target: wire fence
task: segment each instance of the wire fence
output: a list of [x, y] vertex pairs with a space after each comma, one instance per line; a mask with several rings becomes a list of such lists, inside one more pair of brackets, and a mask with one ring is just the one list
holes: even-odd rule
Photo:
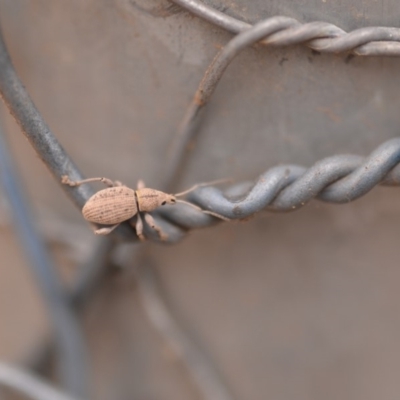
[[[331, 203], [350, 202], [364, 195], [377, 185], [396, 186], [400, 185], [400, 138], [395, 138], [382, 144], [367, 157], [356, 155], [337, 155], [320, 160], [311, 168], [295, 165], [282, 165], [269, 169], [252, 182], [236, 183], [223, 190], [216, 186], [200, 187], [187, 196], [189, 200], [202, 209], [196, 209], [185, 203], [162, 207], [153, 213], [154, 219], [167, 236], [167, 241], [173, 243], [182, 239], [189, 230], [213, 225], [220, 220], [200, 210], [211, 211], [231, 220], [246, 218], [262, 210], [283, 211], [297, 210], [314, 198]], [[227, 67], [243, 49], [256, 43], [274, 47], [304, 44], [316, 51], [330, 53], [347, 52], [361, 56], [400, 56], [400, 28], [380, 27], [361, 28], [349, 33], [332, 24], [318, 21], [303, 24], [292, 18], [281, 16], [269, 18], [252, 25], [227, 15], [195, 0], [170, 0], [174, 3], [203, 19], [236, 35], [220, 50], [208, 67], [182, 120], [165, 173], [163, 190], [171, 192], [186, 161], [188, 145], [200, 131], [202, 117]], [[8, 193], [23, 247], [26, 251], [52, 318], [62, 387], [75, 398], [88, 398], [84, 339], [77, 320], [76, 306], [85, 301], [88, 293], [108, 265], [108, 256], [115, 246], [113, 238], [118, 236], [136, 242], [137, 236], [132, 226], [125, 224], [109, 237], [99, 239], [72, 292], [68, 293], [61, 285], [54, 266], [45, 250], [21, 191], [18, 179], [8, 155], [7, 144], [0, 140], [0, 153], [2, 183]], [[83, 175], [50, 130], [23, 86], [12, 64], [3, 40], [0, 35], [0, 93], [6, 105], [35, 150], [60, 185], [64, 174], [73, 180], [83, 180]], [[184, 331], [165, 305], [154, 281], [154, 272], [150, 262], [142, 257], [142, 266], [136, 275], [144, 307], [150, 320], [165, 339], [171, 343], [188, 368], [194, 381], [206, 399], [232, 399], [231, 395], [210, 361]], [[37, 399], [47, 399], [50, 393], [53, 399], [70, 399], [67, 395], [58, 392], [19, 370], [0, 365], [0, 382], [20, 390]], [[80, 210], [94, 192], [89, 185], [75, 187], [61, 187]], [[50, 337], [45, 343], [38, 344], [40, 359], [48, 355], [51, 341]], [[148, 226], [145, 233], [150, 240], [159, 241], [159, 236]], [[138, 250], [137, 261], [142, 253]]]

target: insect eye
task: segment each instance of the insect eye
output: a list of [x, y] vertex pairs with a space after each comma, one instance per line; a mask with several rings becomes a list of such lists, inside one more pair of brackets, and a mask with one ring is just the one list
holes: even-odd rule
[[166, 203], [165, 199], [161, 204], [161, 205], [165, 205]]

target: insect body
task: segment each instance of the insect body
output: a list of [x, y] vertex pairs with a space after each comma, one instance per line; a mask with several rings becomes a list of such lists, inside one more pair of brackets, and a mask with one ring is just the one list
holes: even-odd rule
[[117, 186], [101, 190], [92, 196], [85, 204], [82, 210], [83, 217], [88, 221], [95, 223], [106, 225], [115, 225], [131, 218], [138, 213], [138, 209], [135, 191], [125, 186]]
[[96, 234], [104, 235], [113, 231], [120, 223], [131, 220], [136, 215], [136, 222], [135, 226], [136, 232], [140, 239], [144, 241], [142, 214], [145, 220], [158, 234], [161, 240], [166, 240], [166, 236], [149, 213], [157, 208], [166, 204], [174, 204], [177, 202], [183, 202], [203, 212], [217, 217], [226, 220], [226, 218], [210, 211], [203, 210], [192, 204], [176, 198], [176, 197], [187, 193], [200, 185], [196, 185], [187, 191], [174, 195], [168, 194], [158, 190], [146, 188], [143, 181], [139, 181], [136, 190], [129, 188], [118, 181], [113, 181], [106, 178], [91, 178], [79, 181], [72, 181], [66, 176], [62, 176], [62, 183], [72, 186], [78, 186], [85, 183], [94, 182], [102, 182], [110, 187], [101, 190], [94, 194], [85, 204], [82, 210], [83, 217], [89, 222], [108, 226], [94, 230]]

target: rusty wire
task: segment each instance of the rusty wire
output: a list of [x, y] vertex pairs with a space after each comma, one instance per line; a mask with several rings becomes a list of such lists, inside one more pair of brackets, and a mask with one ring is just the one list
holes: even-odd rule
[[[278, 47], [299, 44], [304, 44], [312, 49], [322, 53], [337, 53], [348, 52], [360, 56], [400, 56], [400, 28], [392, 27], [368, 27], [357, 29], [351, 32], [347, 32], [335, 25], [327, 22], [317, 21], [302, 24], [296, 19], [278, 16], [274, 16], [266, 20], [272, 23], [277, 22], [280, 27], [276, 32], [261, 40], [262, 44]], [[224, 29], [236, 34], [248, 30], [252, 25], [217, 10], [197, 0], [168, 0], [201, 18]]]

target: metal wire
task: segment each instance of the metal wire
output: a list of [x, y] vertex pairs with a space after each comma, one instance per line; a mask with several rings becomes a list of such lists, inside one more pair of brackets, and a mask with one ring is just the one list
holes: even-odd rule
[[[286, 18], [291, 20], [289, 25], [283, 23], [277, 33], [272, 34], [261, 41], [262, 44], [271, 45], [275, 47], [292, 45], [297, 44], [304, 44], [314, 50], [324, 53], [334, 53], [349, 52], [355, 55], [362, 56], [400, 56], [400, 28], [384, 27], [371, 27], [361, 28], [348, 33], [335, 25], [330, 23], [318, 21], [302, 24], [297, 20], [290, 18], [277, 16], [268, 19], [267, 21], [277, 21], [282, 18]], [[209, 22], [233, 33], [239, 33], [249, 29], [252, 25], [248, 23], [227, 15], [197, 0], [169, 0], [201, 18], [205, 19]]]
[[34, 400], [78, 400], [77, 398], [73, 398], [66, 394], [51, 386], [47, 383], [26, 371], [20, 369], [0, 362], [0, 384], [13, 389], [25, 395]]
[[[354, 200], [367, 192], [380, 183], [387, 185], [398, 185], [400, 181], [400, 168], [390, 171], [399, 163], [400, 139], [393, 139], [380, 146], [364, 163], [363, 157], [352, 155], [338, 155], [320, 161], [309, 170], [301, 166], [291, 165], [275, 167], [264, 173], [252, 187], [249, 183], [237, 184], [235, 198], [226, 197], [220, 189], [209, 187], [198, 188], [188, 199], [204, 209], [212, 211], [231, 219], [245, 218], [269, 206], [269, 210], [286, 211], [297, 209], [314, 197], [330, 202], [340, 203]], [[199, 131], [201, 110], [208, 103], [229, 63], [246, 47], [266, 37], [270, 40], [280, 34], [282, 29], [292, 26], [295, 20], [287, 17], [274, 17], [248, 27], [230, 41], [215, 57], [205, 73], [183, 119], [175, 142], [173, 154], [180, 155]], [[185, 229], [199, 228], [215, 223], [215, 218], [178, 203], [175, 207], [167, 206], [155, 212], [156, 216], [160, 216], [172, 223]], [[177, 158], [170, 171], [169, 181], [173, 183], [172, 174], [182, 168], [182, 158]], [[183, 235], [165, 227], [170, 242], [179, 241]], [[215, 21], [224, 20], [221, 12], [206, 15], [216, 17]], [[196, 8], [201, 14], [210, 9], [205, 6]], [[183, 1], [178, 2], [200, 6], [197, 1]], [[298, 28], [297, 33], [305, 29], [305, 25]], [[319, 24], [314, 24], [315, 30]]]
[[[6, 48], [1, 32], [0, 33], [0, 94], [17, 123], [21, 127], [22, 131], [30, 142], [32, 146], [58, 182], [61, 182], [62, 175], [68, 175], [71, 179], [76, 180], [83, 179], [82, 175], [49, 128], [41, 115], [36, 108], [16, 73]], [[78, 207], [82, 208], [86, 201], [93, 193], [88, 185], [81, 187], [73, 188], [66, 185], [62, 185], [64, 189]]]
[[182, 165], [186, 158], [181, 156], [187, 149], [189, 143], [193, 140], [199, 129], [202, 114], [200, 110], [207, 105], [226, 69], [232, 60], [245, 48], [277, 32], [286, 27], [290, 27], [296, 20], [286, 17], [276, 17], [261, 22], [240, 33], [236, 36], [224, 47], [217, 54], [207, 69], [183, 118], [174, 141], [168, 162], [170, 166], [166, 178], [165, 178], [169, 188], [175, 186], [179, 170], [182, 170]]
[[201, 81], [178, 129], [172, 148], [168, 162], [171, 166], [165, 179], [168, 185], [173, 187], [178, 173], [182, 168], [182, 164], [186, 159], [179, 156], [184, 153], [188, 146], [189, 142], [193, 140], [199, 129], [200, 120], [202, 115], [201, 110], [206, 106], [215, 90], [223, 74], [230, 63], [244, 48], [257, 42], [266, 36], [276, 32], [285, 27], [290, 26], [294, 20], [286, 17], [276, 17], [274, 19], [263, 21], [236, 36], [223, 48], [217, 54], [207, 69]]
[[[331, 24], [316, 22], [303, 25], [293, 18], [277, 16], [260, 22], [253, 26], [249, 25], [243, 28], [243, 24], [233, 23], [232, 18], [228, 18], [229, 23], [241, 32], [219, 51], [207, 69], [186, 112], [180, 125], [171, 150], [169, 162], [171, 166], [165, 180], [170, 188], [175, 186], [177, 175], [185, 159], [179, 156], [187, 149], [189, 143], [193, 140], [199, 129], [203, 109], [208, 103], [226, 69], [233, 59], [245, 48], [261, 40], [265, 43], [276, 45], [286, 45], [299, 43], [299, 40], [308, 41], [314, 38], [332, 35], [336, 35], [340, 29]], [[344, 37], [338, 37], [336, 41], [324, 42], [314, 40], [310, 43], [317, 43], [320, 49], [334, 49], [349, 50], [351, 46], [359, 46], [373, 37], [374, 39], [389, 37], [400, 41], [400, 29], [394, 28], [364, 28], [353, 32]], [[188, 0], [180, 0], [176, 2], [182, 6], [184, 2], [189, 9], [210, 17], [215, 22], [221, 21], [223, 14], [219, 12], [213, 13], [210, 8], [204, 5], [200, 6], [196, 1]]]
[[86, 352], [79, 326], [57, 272], [36, 228], [34, 221], [21, 189], [18, 178], [10, 157], [10, 153], [0, 129], [0, 177], [3, 188], [8, 198], [13, 214], [14, 224], [30, 266], [38, 281], [39, 287], [46, 303], [55, 332], [55, 340], [59, 357], [59, 370], [61, 379], [64, 386], [70, 393], [84, 396], [86, 392]]
[[[215, 212], [227, 218], [234, 219], [245, 218], [264, 209], [275, 211], [292, 211], [298, 209], [308, 203], [313, 198], [332, 203], [344, 203], [352, 201], [364, 195], [377, 185], [400, 186], [400, 138], [394, 138], [380, 145], [370, 156], [365, 158], [355, 155], [338, 155], [326, 158], [318, 162], [309, 169], [298, 165], [284, 165], [275, 167], [268, 170], [259, 177], [255, 183], [245, 182], [235, 185], [224, 191], [216, 187], [200, 187], [189, 195], [189, 200], [204, 209]], [[157, 210], [156, 215], [186, 229], [205, 227], [216, 222], [215, 218], [184, 204], [178, 204], [174, 206], [166, 206]], [[170, 241], [179, 240], [182, 237], [174, 237], [174, 232], [167, 232]]]
[[[61, 184], [62, 176], [66, 175], [72, 180], [80, 180], [84, 178], [73, 161], [68, 155], [52, 132], [35, 106], [19, 78], [13, 66], [5, 45], [0, 28], [0, 94], [13, 117], [35, 150], [62, 188], [80, 210], [89, 198], [94, 194], [94, 190], [88, 185], [73, 187]], [[116, 234], [122, 237], [137, 240], [133, 230], [128, 224], [123, 224], [115, 230]]]
[[[193, 0], [173, 0], [178, 4], [198, 13], [198, 14], [235, 31], [242, 31], [227, 44], [217, 55], [207, 70], [186, 113], [173, 148], [171, 161], [165, 182], [165, 187], [171, 187], [182, 164], [182, 160], [188, 144], [198, 131], [202, 108], [208, 103], [217, 85], [228, 65], [243, 48], [261, 40], [276, 45], [298, 43], [299, 38], [303, 40], [330, 36], [330, 42], [312, 40], [312, 45], [320, 50], [335, 51], [349, 50], [351, 46], [363, 46], [370, 40], [385, 39], [400, 40], [399, 30], [394, 28], [364, 28], [345, 35], [340, 33], [340, 29], [331, 24], [321, 23], [302, 24], [289, 17], [273, 17], [252, 26], [229, 17]], [[309, 200], [302, 190], [310, 197], [319, 190], [314, 179], [312, 187], [306, 189], [303, 183], [307, 176], [295, 183], [306, 171], [304, 167], [294, 166], [281, 166], [267, 171], [244, 199], [238, 202], [225, 197], [218, 188], [200, 188], [188, 198], [200, 206], [229, 218], [243, 218], [269, 205], [271, 209], [278, 210], [294, 209]], [[36, 150], [58, 179], [65, 173], [73, 179], [79, 179], [81, 175], [52, 134], [31, 101], [14, 71], [2, 40], [0, 40], [0, 91], [11, 111]], [[180, 204], [173, 207], [166, 207], [154, 213], [156, 221], [168, 236], [168, 242], [175, 242], [181, 239], [187, 229], [202, 227], [215, 223], [215, 219], [188, 206]], [[358, 176], [353, 175], [319, 194], [319, 198], [326, 201], [339, 202], [352, 200], [364, 193], [379, 182], [369, 171], [359, 170]], [[315, 168], [321, 172], [318, 179], [327, 178], [321, 184], [327, 185], [334, 180], [329, 180], [330, 169], [334, 168], [336, 179], [342, 178], [348, 171], [356, 169], [361, 158], [337, 156], [317, 163], [307, 174], [312, 174]], [[82, 185], [86, 187], [64, 188], [71, 196], [80, 208], [92, 192], [86, 185]], [[384, 178], [388, 168], [378, 160], [376, 164], [378, 177]], [[158, 239], [152, 230], [147, 229], [146, 234], [152, 240]], [[350, 188], [358, 187], [358, 192], [345, 190], [345, 182], [349, 182]], [[272, 203], [272, 199], [288, 185], [288, 188]], [[393, 180], [389, 176], [384, 183], [397, 184]], [[389, 145], [389, 149], [398, 146], [396, 141]], [[351, 179], [355, 179], [357, 185], [352, 185]], [[304, 199], [296, 203], [295, 198]]]
[[[0, 46], [0, 68], [1, 64], [1, 52], [3, 56], [3, 62], [11, 71], [11, 79], [5, 74], [0, 74], [0, 91], [18, 122], [43, 160], [50, 168], [57, 180], [60, 181], [60, 177], [65, 174], [71, 177], [71, 172], [66, 171], [60, 163], [59, 154], [64, 158], [64, 165], [70, 166], [73, 170], [74, 166], [47, 127], [23, 88], [13, 68], [3, 43], [3, 47]], [[194, 373], [201, 390], [216, 394], [222, 399], [230, 399], [227, 395], [223, 396], [224, 391], [222, 385], [213, 373], [209, 363], [204, 357], [199, 349], [195, 350], [192, 342], [175, 321], [175, 329], [180, 332], [180, 338], [185, 342], [185, 354], [190, 354], [188, 366], [189, 371], [199, 371]], [[77, 285], [72, 294], [72, 301], [81, 302], [87, 295], [88, 288], [93, 280], [90, 272]], [[164, 219], [158, 222], [162, 229], [172, 233], [175, 238], [184, 236], [184, 230]], [[49, 342], [40, 347], [33, 362], [36, 366], [46, 359], [49, 352]], [[86, 191], [82, 193], [78, 190], [72, 197], [79, 208], [92, 193]], [[184, 146], [180, 146], [180, 150], [176, 155], [176, 160], [181, 160], [185, 152]], [[41, 145], [44, 136], [51, 144], [44, 149]], [[32, 126], [31, 116], [40, 121], [39, 127]], [[147, 236], [152, 237], [153, 230], [146, 230]], [[79, 171], [75, 170], [73, 174], [79, 179]], [[1, 83], [9, 91], [1, 90]], [[95, 262], [93, 262], [94, 270], [97, 271]], [[173, 167], [169, 166], [168, 170], [173, 171]], [[202, 379], [206, 379], [208, 381], [203, 384]], [[21, 93], [24, 101], [20, 101]], [[17, 109], [18, 113], [14, 111], [13, 107]], [[150, 266], [146, 271], [151, 271]], [[207, 375], [202, 378], [202, 373]], [[15, 88], [19, 89], [15, 93]]]
[[[75, 278], [71, 288], [68, 292], [69, 302], [73, 306], [75, 311], [79, 312], [88, 301], [99, 285], [107, 275], [107, 268], [110, 264], [110, 254], [115, 246], [115, 242], [107, 237], [98, 237], [94, 244], [87, 261], [77, 267], [78, 276]], [[54, 339], [51, 335], [40, 339], [23, 357], [22, 363], [30, 369], [37, 371], [41, 371], [45, 369], [54, 354], [55, 347]]]
[[[187, 333], [183, 328], [181, 321], [177, 320], [167, 305], [165, 299], [162, 295], [157, 281], [156, 272], [149, 255], [144, 254], [136, 258], [134, 265], [139, 291], [140, 299], [147, 316], [152, 324], [157, 330], [179, 358], [183, 361], [193, 381], [196, 385], [205, 400], [233, 400], [232, 396], [213, 365], [204, 352]], [[128, 266], [132, 265], [131, 259]]]
[[[383, 144], [366, 159], [356, 155], [335, 156], [322, 160], [309, 169], [294, 165], [280, 166], [268, 170], [253, 184], [246, 182], [232, 186], [224, 191], [214, 187], [200, 188], [190, 195], [189, 199], [203, 208], [232, 219], [245, 218], [265, 208], [278, 211], [289, 211], [301, 207], [313, 198], [340, 203], [354, 200], [366, 193], [378, 184], [400, 185], [400, 168], [396, 167], [400, 161], [400, 139], [394, 139]], [[292, 18], [277, 16], [261, 22], [254, 26], [228, 16], [194, 0], [171, 0], [211, 22], [235, 33], [241, 32], [222, 49], [207, 70], [181, 125], [172, 153], [172, 163], [167, 175], [165, 187], [170, 187], [182, 165], [182, 157], [190, 140], [198, 133], [198, 125], [201, 119], [201, 110], [209, 101], [227, 66], [242, 49], [259, 41], [266, 45], [281, 46], [303, 43], [320, 52], [340, 52], [349, 51], [358, 55], [400, 55], [400, 29], [379, 27], [364, 28], [348, 33], [333, 24], [318, 22], [303, 24]], [[3, 42], [0, 36], [0, 92], [14, 116], [35, 149], [59, 182], [63, 174], [79, 181], [82, 176], [53, 135], [34, 106], [14, 71]], [[221, 384], [213, 373], [209, 374], [207, 360], [199, 367], [198, 362], [205, 359], [201, 352], [197, 353], [179, 326], [170, 317], [163, 301], [157, 298], [158, 294], [148, 273], [152, 270], [144, 266], [138, 279], [142, 287], [148, 314], [163, 335], [175, 344], [177, 352], [182, 351], [187, 364], [197, 383], [207, 393], [206, 397], [226, 399], [231, 397], [217, 386]], [[154, 213], [156, 221], [168, 235], [168, 242], [179, 241], [189, 229], [203, 227], [216, 223], [216, 219], [185, 204], [166, 206]], [[72, 198], [77, 206], [81, 207], [93, 192], [85, 185], [77, 188], [63, 187]], [[145, 234], [156, 241], [158, 237], [149, 229]], [[206, 382], [210, 377], [215, 383]]]

